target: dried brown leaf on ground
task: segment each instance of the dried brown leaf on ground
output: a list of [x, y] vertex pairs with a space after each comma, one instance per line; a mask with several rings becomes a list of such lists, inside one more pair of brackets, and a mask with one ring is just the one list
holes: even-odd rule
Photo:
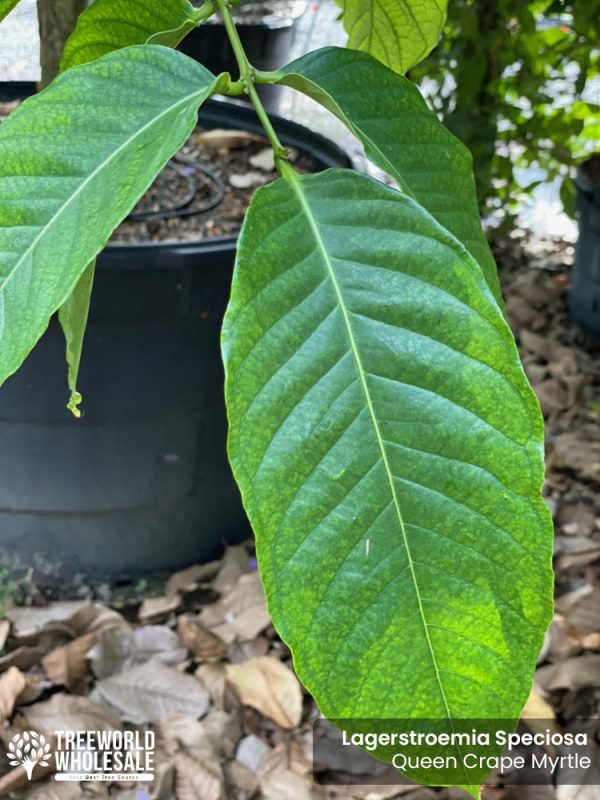
[[314, 782], [312, 772], [312, 762], [305, 754], [299, 743], [290, 738], [278, 745], [261, 758], [257, 768], [257, 774], [260, 788], [266, 800], [274, 800], [278, 797], [285, 798], [300, 797], [315, 800], [327, 797], [327, 793], [325, 789]]
[[195, 589], [199, 584], [214, 578], [218, 571], [221, 565], [221, 561], [214, 561], [206, 564], [198, 564], [177, 572], [173, 574], [165, 584], [165, 595], [171, 595], [179, 593], [185, 594]]
[[200, 721], [189, 715], [175, 713], [167, 716], [160, 722], [160, 732], [166, 752], [171, 756], [175, 769], [175, 793], [177, 800], [222, 800], [224, 796], [224, 776], [214, 743], [204, 720]]
[[234, 587], [226, 592], [218, 603], [213, 604], [204, 608], [199, 617], [200, 622], [226, 643], [231, 643], [236, 640], [243, 641], [253, 639], [266, 628], [270, 625], [270, 618], [266, 606], [263, 587], [257, 572], [242, 574], [237, 580]]
[[576, 502], [563, 501], [557, 515], [557, 523], [564, 534], [573, 534], [589, 536], [597, 530], [597, 512], [592, 503], [582, 502], [580, 497]]
[[[78, 681], [75, 676], [70, 684], [66, 662], [72, 662], [74, 674], [83, 672], [83, 666], [78, 651], [90, 638], [66, 650], [60, 650], [78, 638], [93, 634], [98, 634], [104, 630], [125, 624], [122, 616], [115, 611], [98, 604], [66, 602], [68, 603], [53, 603], [44, 608], [11, 609], [8, 613], [13, 619], [12, 630], [6, 646], [12, 651], [0, 660], [0, 671], [11, 664], [25, 670], [40, 663], [43, 657], [53, 652], [58, 651], [50, 660], [50, 668], [57, 672], [57, 682], [74, 687]], [[63, 660], [63, 675], [58, 675], [58, 664]], [[79, 663], [75, 670], [75, 659]], [[19, 614], [19, 609], [26, 613]]]
[[97, 633], [91, 632], [77, 638], [67, 644], [55, 649], [43, 658], [41, 662], [47, 676], [52, 683], [64, 686], [71, 690], [78, 690], [90, 673], [87, 653], [98, 637]]
[[187, 656], [187, 651], [177, 634], [166, 626], [147, 625], [133, 629], [133, 662], [140, 662], [154, 659], [168, 665], [177, 665], [183, 663]]
[[16, 667], [24, 671], [29, 669], [39, 664], [47, 651], [43, 648], [38, 647], [22, 646], [8, 653], [0, 658], [0, 673], [4, 672], [12, 667]]
[[228, 546], [222, 559], [220, 568], [212, 582], [214, 589], [223, 594], [226, 593], [236, 586], [240, 577], [252, 571], [250, 558], [248, 551], [244, 545]]
[[263, 656], [237, 664], [227, 665], [227, 677], [235, 687], [243, 704], [251, 706], [284, 728], [293, 728], [299, 724], [302, 714], [302, 691], [298, 680], [293, 672], [278, 660], [267, 656]]
[[136, 665], [154, 659], [166, 664], [175, 665], [183, 663], [187, 656], [187, 651], [175, 632], [165, 626], [149, 625], [137, 628], [121, 627], [103, 632], [88, 654], [94, 674], [99, 678], [108, 677]]
[[182, 642], [196, 661], [205, 662], [219, 661], [224, 657], [227, 651], [227, 647], [223, 640], [212, 633], [200, 622], [199, 618], [188, 615], [182, 615], [177, 618], [177, 632]]
[[234, 642], [230, 644], [227, 653], [228, 660], [232, 663], [240, 663], [247, 660], [268, 654], [270, 647], [270, 643], [264, 634], [248, 641]]
[[527, 358], [527, 353], [532, 354], [540, 360], [544, 362], [548, 362], [551, 349], [551, 345], [547, 337], [531, 331], [526, 328], [521, 328], [519, 332], [519, 338], [521, 347], [522, 357]]
[[[597, 800], [600, 783], [600, 750], [596, 741], [592, 741], [587, 747], [579, 748], [579, 756], [586, 756], [590, 759], [591, 765], [589, 769], [583, 770], [567, 765], [559, 767], [556, 779], [556, 800]], [[564, 755], [568, 754], [568, 748], [558, 749], [558, 755]]]
[[75, 696], [62, 693], [56, 693], [49, 699], [21, 709], [16, 718], [14, 724], [19, 730], [27, 730], [32, 729], [44, 734], [47, 738], [51, 738], [57, 730], [72, 731], [99, 731], [122, 730], [122, 724], [118, 716], [106, 706], [93, 702], [89, 697]]
[[560, 468], [572, 470], [585, 480], [600, 482], [600, 431], [587, 426], [577, 430], [562, 433], [554, 439], [553, 446]]
[[224, 770], [226, 781], [229, 786], [242, 792], [247, 796], [254, 797], [259, 787], [258, 780], [255, 774], [237, 760], [227, 762], [224, 766]]
[[175, 794], [176, 800], [224, 800], [224, 777], [219, 762], [215, 759], [210, 761], [203, 759], [194, 758], [186, 753], [179, 753], [174, 757], [175, 777]]
[[26, 679], [18, 668], [12, 667], [0, 676], [0, 723], [11, 717], [17, 699], [26, 686]]
[[521, 719], [525, 721], [525, 725], [530, 732], [534, 733], [544, 734], [548, 730], [560, 732], [560, 727], [556, 721], [554, 709], [543, 698], [535, 686], [534, 686], [531, 691], [527, 701], [521, 713]]
[[65, 621], [72, 628], [77, 636], [82, 636], [89, 633], [98, 633], [116, 627], [128, 625], [120, 613], [113, 609], [97, 603], [93, 603], [85, 606], [74, 613], [72, 617]]
[[[24, 767], [19, 766], [12, 769], [7, 773], [0, 777], [0, 797], [4, 798], [30, 785], [28, 777]], [[41, 766], [38, 764], [34, 766], [32, 774], [32, 782], [36, 782], [42, 780], [54, 771], [53, 765], [45, 766]]]
[[236, 713], [229, 713], [216, 709], [212, 709], [202, 720], [204, 729], [213, 749], [218, 755], [224, 759], [233, 758], [242, 735], [242, 728], [240, 714]]
[[566, 623], [572, 628], [585, 633], [592, 633], [600, 631], [600, 587], [594, 587], [588, 583], [571, 592], [558, 598], [556, 604], [557, 608], [563, 615]]
[[7, 638], [9, 634], [11, 625], [8, 620], [2, 619], [4, 620], [0, 620], [0, 652], [2, 652]]
[[173, 594], [154, 597], [145, 598], [139, 610], [138, 615], [141, 622], [154, 622], [163, 621], [168, 618], [170, 614], [176, 611], [181, 606], [181, 596], [177, 593], [171, 593]]
[[[410, 793], [415, 793], [415, 786], [406, 787], [385, 785], [358, 785], [348, 784], [341, 786], [328, 786], [329, 795], [334, 800], [389, 800], [406, 795], [410, 798]], [[441, 800], [438, 794], [435, 800]]]
[[240, 741], [235, 754], [236, 760], [239, 764], [243, 765], [247, 770], [253, 774], [257, 773], [259, 765], [264, 756], [271, 752], [271, 748], [267, 742], [254, 734], [247, 735]]
[[570, 658], [555, 664], [544, 666], [536, 671], [536, 682], [546, 692], [562, 689], [578, 690], [583, 688], [597, 686], [600, 674], [600, 654], [587, 654], [583, 656]]
[[40, 672], [31, 671], [24, 674], [25, 684], [24, 688], [17, 698], [16, 705], [28, 705], [36, 702], [48, 690], [52, 688], [52, 683]]
[[[63, 783], [55, 783], [34, 789], [26, 795], [27, 800], [81, 800], [85, 797], [81, 785], [75, 782], [65, 782]], [[93, 800], [90, 795], [88, 800]]]
[[183, 750], [197, 754], [209, 754], [213, 752], [213, 745], [205, 728], [204, 720], [200, 720], [190, 714], [183, 712], [173, 712], [164, 716], [160, 721], [158, 726], [165, 750], [171, 756]]
[[147, 722], [158, 721], [172, 712], [185, 712], [196, 718], [205, 714], [209, 706], [209, 694], [196, 677], [181, 672], [174, 668], [153, 660], [100, 680], [96, 685], [92, 695], [102, 702], [113, 708], [127, 721], [140, 724]]
[[220, 710], [229, 711], [239, 708], [241, 704], [239, 697], [235, 689], [229, 682], [227, 678], [226, 664], [222, 663], [207, 663], [199, 666], [195, 674], [207, 689], [216, 708]]
[[39, 633], [50, 623], [67, 623], [73, 618], [77, 611], [89, 607], [90, 603], [79, 601], [54, 602], [44, 608], [26, 607], [14, 607], [6, 610], [5, 615], [12, 625], [12, 635], [17, 638], [33, 636]]
[[264, 776], [259, 776], [259, 784], [264, 800], [325, 800], [326, 794], [322, 787], [317, 786], [310, 778], [304, 777], [284, 768], [279, 768]]

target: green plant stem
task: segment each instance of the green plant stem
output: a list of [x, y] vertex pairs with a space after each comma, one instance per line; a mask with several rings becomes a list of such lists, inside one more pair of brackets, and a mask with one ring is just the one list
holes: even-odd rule
[[192, 16], [193, 21], [199, 26], [203, 22], [210, 18], [217, 10], [214, 0], [205, 0], [205, 2], [196, 10]]
[[245, 92], [250, 99], [273, 150], [275, 163], [281, 175], [289, 176], [292, 169], [289, 163], [289, 155], [287, 150], [280, 141], [275, 131], [254, 85], [255, 70], [249, 63], [230, 11], [231, 5], [227, 0], [216, 0], [230, 42], [240, 71], [240, 80], [245, 88]]
[[254, 82], [258, 84], [272, 84], [277, 82], [281, 76], [282, 73], [279, 71], [266, 71], [255, 69], [253, 72], [254, 76]]

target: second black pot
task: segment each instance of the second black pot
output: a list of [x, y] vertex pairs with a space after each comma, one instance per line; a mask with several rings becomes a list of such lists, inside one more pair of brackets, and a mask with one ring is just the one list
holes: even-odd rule
[[[272, 71], [282, 66], [289, 61], [297, 23], [307, 7], [307, 0], [265, 0], [258, 2], [243, 2], [233, 13], [240, 39], [251, 64], [259, 70]], [[211, 18], [207, 22], [191, 31], [182, 41], [178, 49], [201, 63], [214, 74], [228, 72], [235, 78], [240, 73], [223, 23], [217, 18]], [[281, 90], [279, 86], [264, 85], [257, 88], [264, 104], [271, 110], [277, 110]]]
[[[219, 341], [221, 322], [228, 298], [235, 251], [235, 238], [199, 242], [109, 246], [100, 254], [80, 375], [85, 417], [75, 421], [64, 407], [67, 399], [63, 336], [53, 323], [23, 366], [0, 390], [0, 561], [11, 568], [34, 566], [40, 582], [58, 583], [80, 572], [95, 578], [133, 577], [156, 570], [170, 570], [212, 557], [223, 541], [239, 541], [250, 533], [226, 457], [226, 423]], [[284, 142], [312, 158], [319, 168], [350, 165], [348, 159], [335, 145], [295, 124], [279, 119], [274, 124]], [[201, 111], [200, 122], [206, 127], [230, 127], [260, 130], [252, 109], [237, 104], [212, 101]]]
[[600, 155], [595, 155], [582, 165], [575, 180], [577, 195], [577, 207], [579, 226], [579, 235], [576, 247], [569, 299], [570, 314], [581, 326], [585, 333], [596, 339], [600, 338]]

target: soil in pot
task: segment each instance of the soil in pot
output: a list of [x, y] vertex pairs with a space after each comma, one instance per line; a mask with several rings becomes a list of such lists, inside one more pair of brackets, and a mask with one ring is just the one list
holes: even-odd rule
[[[244, 130], [209, 129], [198, 126], [190, 138], [160, 174], [129, 216], [113, 233], [111, 241], [115, 243], [130, 243], [172, 241], [196, 241], [212, 237], [235, 236], [240, 230], [247, 207], [256, 188], [278, 178], [271, 148], [266, 138], [259, 134]], [[292, 148], [289, 152], [291, 162], [300, 173], [316, 172], [316, 164], [308, 157], [300, 154]]]

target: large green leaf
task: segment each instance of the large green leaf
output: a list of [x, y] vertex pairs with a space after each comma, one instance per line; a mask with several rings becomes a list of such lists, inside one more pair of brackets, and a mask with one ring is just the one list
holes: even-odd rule
[[80, 15], [74, 31], [67, 41], [61, 62], [61, 70], [93, 61], [117, 49], [149, 42], [174, 47], [197, 25], [201, 12], [193, 7], [188, 0], [97, 0]]
[[0, 0], [0, 22], [11, 12], [14, 7], [18, 4], [19, 0]]
[[354, 49], [368, 52], [395, 71], [402, 74], [419, 62], [431, 51], [438, 41], [446, 18], [448, 0], [336, 0], [343, 10], [342, 19], [344, 28], [348, 34], [348, 46]]
[[50, 316], [63, 304], [85, 269], [106, 242], [115, 226], [125, 217], [167, 161], [185, 141], [195, 125], [198, 106], [219, 86], [219, 79], [188, 57], [163, 47], [144, 45], [114, 52], [93, 63], [67, 71], [43, 92], [27, 100], [0, 126], [0, 384], [16, 370], [46, 328]]
[[480, 223], [470, 152], [440, 122], [435, 114], [429, 110], [416, 87], [408, 80], [394, 73], [369, 55], [340, 48], [327, 47], [304, 56], [280, 70], [278, 82], [301, 91], [316, 100], [347, 124], [364, 146], [367, 156], [422, 205], [469, 250], [483, 270], [487, 281], [499, 302], [501, 297], [496, 267]]
[[411, 198], [364, 176], [334, 169], [320, 175], [277, 181], [254, 195], [241, 235], [231, 297], [223, 329], [230, 458], [256, 538], [259, 563], [274, 624], [293, 652], [296, 670], [326, 716], [333, 718], [517, 718], [530, 688], [535, 661], [552, 609], [552, 527], [539, 491], [543, 474], [543, 427], [538, 405], [524, 375], [510, 331], [479, 270], [465, 250]]

